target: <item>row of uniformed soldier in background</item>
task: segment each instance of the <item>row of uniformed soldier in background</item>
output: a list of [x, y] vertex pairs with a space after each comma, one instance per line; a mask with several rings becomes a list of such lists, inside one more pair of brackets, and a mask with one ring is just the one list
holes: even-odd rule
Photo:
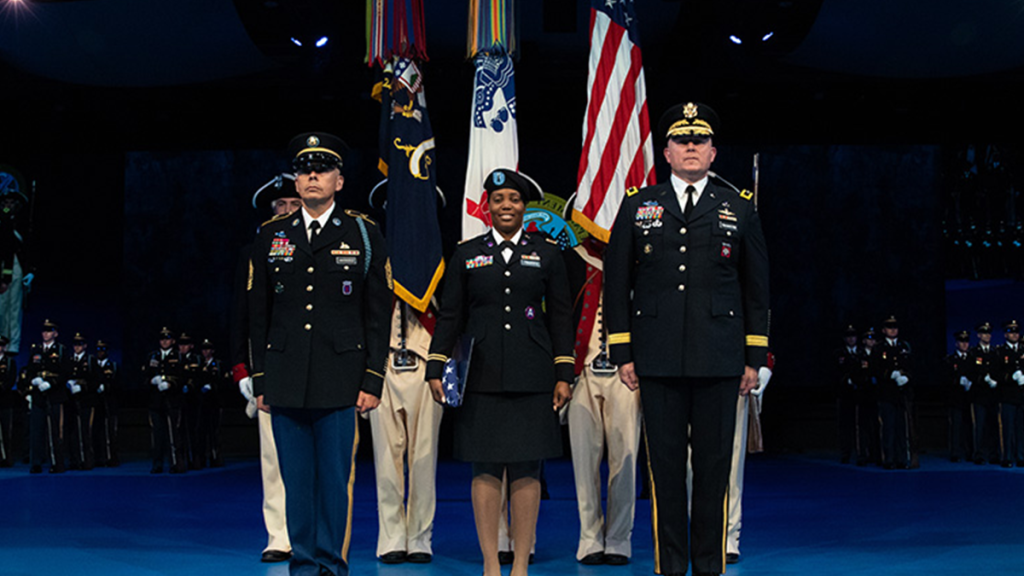
[[[8, 342], [6, 337], [0, 337], [0, 432], [0, 466], [12, 466], [19, 449], [30, 464], [30, 473], [41, 473], [45, 464], [50, 473], [63, 473], [68, 467], [69, 460], [71, 470], [89, 470], [97, 466], [118, 466], [118, 366], [108, 355], [108, 345], [103, 339], [96, 342], [95, 355], [88, 353], [89, 341], [80, 333], [75, 333], [70, 350], [57, 340], [58, 324], [46, 319], [41, 327], [42, 342], [31, 346], [28, 364], [19, 373], [14, 358], [3, 355]], [[13, 438], [24, 431], [24, 426], [15, 426], [18, 421], [28, 423], [28, 447]]]
[[949, 421], [949, 457], [954, 463], [966, 458], [979, 465], [987, 463], [1000, 464], [1004, 467], [1024, 466], [1024, 350], [1020, 343], [1020, 327], [1015, 319], [1004, 324], [1004, 343], [996, 347], [992, 341], [992, 325], [987, 321], [976, 326], [977, 344], [971, 347], [969, 331], [963, 330], [955, 333], [956, 350], [945, 359], [944, 385], [947, 392]]
[[861, 334], [852, 324], [844, 330], [844, 345], [834, 353], [837, 370], [837, 406], [840, 450], [842, 461], [847, 464], [855, 457], [857, 465], [878, 464], [887, 469], [910, 469], [918, 466], [914, 418], [910, 344], [899, 337], [899, 324], [895, 316], [889, 316], [883, 323], [881, 339], [872, 327]]
[[165, 460], [169, 465], [171, 473], [182, 473], [207, 467], [221, 467], [224, 462], [220, 437], [221, 410], [226, 399], [224, 395], [234, 393], [222, 364], [214, 355], [215, 347], [210, 340], [204, 338], [196, 352], [193, 339], [185, 332], [176, 338], [172, 331], [165, 327], [159, 333], [157, 350], [150, 353], [142, 372], [150, 388], [148, 405], [151, 434], [152, 474], [163, 473]]

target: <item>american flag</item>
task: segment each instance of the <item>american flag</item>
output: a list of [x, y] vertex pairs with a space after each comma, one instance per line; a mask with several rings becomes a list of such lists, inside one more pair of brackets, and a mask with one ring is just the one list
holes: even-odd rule
[[629, 187], [655, 184], [653, 149], [646, 98], [646, 89], [633, 0], [591, 0], [588, 104], [583, 130], [583, 145], [578, 174], [578, 187], [573, 209], [573, 219], [599, 240], [607, 242], [613, 222], [625, 192]]

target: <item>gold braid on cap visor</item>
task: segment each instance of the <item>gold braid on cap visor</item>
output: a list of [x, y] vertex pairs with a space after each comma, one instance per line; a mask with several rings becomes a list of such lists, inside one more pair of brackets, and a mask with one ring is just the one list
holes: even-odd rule
[[672, 124], [667, 132], [666, 137], [670, 137], [682, 135], [688, 135], [713, 136], [714, 133], [710, 125], [707, 121], [699, 119], [693, 120], [692, 124], [687, 120], [683, 119]]

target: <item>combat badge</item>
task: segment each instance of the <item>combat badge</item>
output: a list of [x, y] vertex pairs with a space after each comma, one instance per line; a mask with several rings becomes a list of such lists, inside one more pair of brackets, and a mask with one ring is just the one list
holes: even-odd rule
[[635, 225], [645, 230], [652, 228], [660, 228], [663, 224], [661, 219], [664, 211], [664, 207], [660, 206], [656, 200], [650, 200], [644, 202], [637, 210], [635, 217]]
[[718, 212], [719, 219], [724, 221], [735, 222], [737, 221], [736, 214], [728, 209], [728, 207], [723, 206]]
[[466, 259], [465, 264], [466, 269], [473, 269], [491, 265], [493, 264], [493, 256], [489, 255], [481, 255], [471, 259]]
[[525, 254], [521, 255], [520, 260], [522, 266], [536, 268], [541, 268], [541, 257], [535, 253], [531, 254]]

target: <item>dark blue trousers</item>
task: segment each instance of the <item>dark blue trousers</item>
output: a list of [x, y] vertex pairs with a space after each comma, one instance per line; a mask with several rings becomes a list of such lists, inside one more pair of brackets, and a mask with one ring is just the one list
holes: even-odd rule
[[282, 478], [287, 496], [287, 526], [293, 554], [289, 567], [291, 576], [319, 576], [323, 573], [339, 576], [349, 575], [347, 559], [350, 540], [352, 512], [352, 493], [355, 474], [354, 458], [359, 439], [355, 408], [335, 409], [301, 409], [272, 407], [272, 426], [277, 449]]

